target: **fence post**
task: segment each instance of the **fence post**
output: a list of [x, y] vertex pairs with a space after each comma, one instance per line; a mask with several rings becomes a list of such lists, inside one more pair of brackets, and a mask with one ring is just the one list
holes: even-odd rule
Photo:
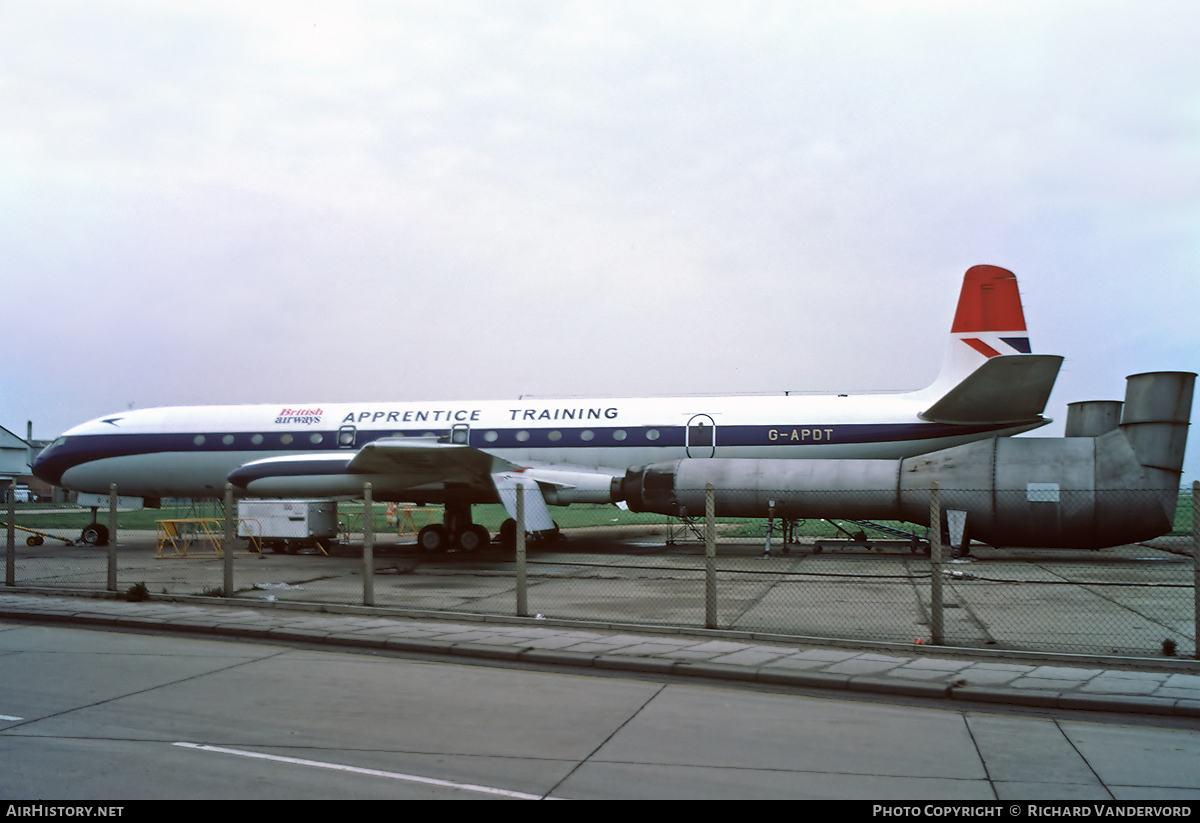
[[941, 519], [939, 488], [937, 482], [932, 482], [930, 489], [930, 505], [929, 526], [931, 585], [931, 642], [935, 645], [943, 645], [943, 613]]
[[225, 485], [224, 504], [224, 531], [222, 548], [224, 573], [223, 590], [224, 597], [229, 598], [234, 597], [234, 530], [236, 523], [234, 508], [233, 485], [228, 481]]
[[716, 564], [715, 501], [715, 491], [712, 483], [706, 483], [705, 521], [705, 600], [706, 628], [713, 629], [718, 628]]
[[524, 486], [518, 483], [516, 487], [516, 518], [515, 541], [516, 577], [516, 616], [524, 617], [528, 616], [526, 580], [526, 546]]
[[108, 591], [117, 591], [117, 497], [117, 485], [113, 482], [110, 486], [109, 503], [109, 520], [107, 586]]
[[770, 558], [773, 535], [773, 529], [775, 502], [774, 500], [768, 500], [768, 521], [766, 525], [766, 536], [764, 554], [764, 558]]
[[1200, 481], [1194, 481], [1192, 485], [1192, 506], [1191, 510], [1192, 524], [1192, 535], [1194, 567], [1193, 573], [1194, 581], [1194, 656], [1200, 660]]
[[373, 554], [374, 534], [372, 484], [368, 481], [363, 484], [364, 515], [363, 534], [362, 566], [363, 588], [363, 605], [368, 606], [374, 606], [374, 565]]
[[9, 483], [6, 493], [7, 501], [7, 539], [6, 562], [6, 586], [15, 586], [15, 501], [16, 481], [14, 477]]

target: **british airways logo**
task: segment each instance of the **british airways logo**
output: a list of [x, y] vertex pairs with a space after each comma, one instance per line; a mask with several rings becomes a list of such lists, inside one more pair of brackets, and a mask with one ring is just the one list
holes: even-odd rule
[[288, 424], [315, 425], [320, 423], [323, 410], [319, 408], [311, 409], [306, 409], [282, 408], [275, 421], [276, 424]]

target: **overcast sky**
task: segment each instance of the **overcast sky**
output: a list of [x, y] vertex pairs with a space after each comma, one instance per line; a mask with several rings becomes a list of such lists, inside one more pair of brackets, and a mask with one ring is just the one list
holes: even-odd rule
[[[845, 391], [921, 389], [937, 373], [964, 269], [980, 262], [1017, 272], [1035, 350], [1067, 358], [1048, 410], [1059, 434], [1068, 401], [1122, 398], [1127, 373], [1200, 368], [1200, 3], [1188, 2], [712, 2], [64, 3], [0, 1], [0, 266], [7, 354], [0, 366], [0, 426], [46, 439], [88, 418], [127, 408], [170, 404], [508, 398], [522, 394], [625, 395], [801, 390]], [[1200, 441], [1193, 432], [1186, 479], [1200, 479]]]

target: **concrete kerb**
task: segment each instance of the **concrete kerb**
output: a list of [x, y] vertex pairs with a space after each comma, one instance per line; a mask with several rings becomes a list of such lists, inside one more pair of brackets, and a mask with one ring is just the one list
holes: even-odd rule
[[[270, 627], [188, 614], [177, 618], [105, 614], [94, 610], [41, 608], [13, 609], [0, 606], [0, 617], [35, 622], [71, 623], [139, 629], [151, 628], [186, 633], [312, 643], [343, 647], [384, 649], [393, 651], [678, 676], [710, 680], [756, 682], [770, 685], [836, 690], [1044, 708], [1200, 718], [1200, 701], [1132, 695], [1093, 694], [938, 683], [749, 666], [520, 647], [389, 637], [297, 627]], [[918, 652], [924, 657], [935, 651], [947, 657], [1015, 659], [998, 651], [982, 656], [974, 650], [892, 644], [852, 644], [833, 640], [820, 644], [814, 638], [706, 630], [683, 631], [673, 626], [669, 633], [708, 638], [748, 639], [893, 651]], [[212, 606], [234, 606], [341, 614], [365, 614], [377, 617], [413, 617], [412, 611], [359, 607], [292, 608], [296, 603], [253, 603], [222, 601], [212, 597], [153, 597], [156, 602], [189, 602]], [[477, 622], [616, 630], [646, 634], [668, 633], [654, 626], [511, 618], [437, 612], [439, 620], [475, 618]], [[1019, 657], [1044, 663], [1114, 663], [1170, 670], [1200, 671], [1194, 661], [1055, 655], [1024, 652]], [[51, 594], [45, 590], [20, 592], [9, 589], [3, 593]], [[121, 600], [111, 595], [92, 594], [93, 599]]]

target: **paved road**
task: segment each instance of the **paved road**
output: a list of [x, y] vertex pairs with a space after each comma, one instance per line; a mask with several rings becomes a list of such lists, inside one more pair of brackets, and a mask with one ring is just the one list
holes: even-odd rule
[[513, 665], [473, 665], [289, 647], [0, 622], [0, 716], [0, 782], [0, 796], [8, 798], [84, 799], [187, 798], [417, 798], [545, 796], [572, 798], [753, 797], [903, 799], [1069, 799], [1200, 798], [1200, 732], [1192, 720], [966, 710], [698, 685], [665, 678], [541, 671]]

